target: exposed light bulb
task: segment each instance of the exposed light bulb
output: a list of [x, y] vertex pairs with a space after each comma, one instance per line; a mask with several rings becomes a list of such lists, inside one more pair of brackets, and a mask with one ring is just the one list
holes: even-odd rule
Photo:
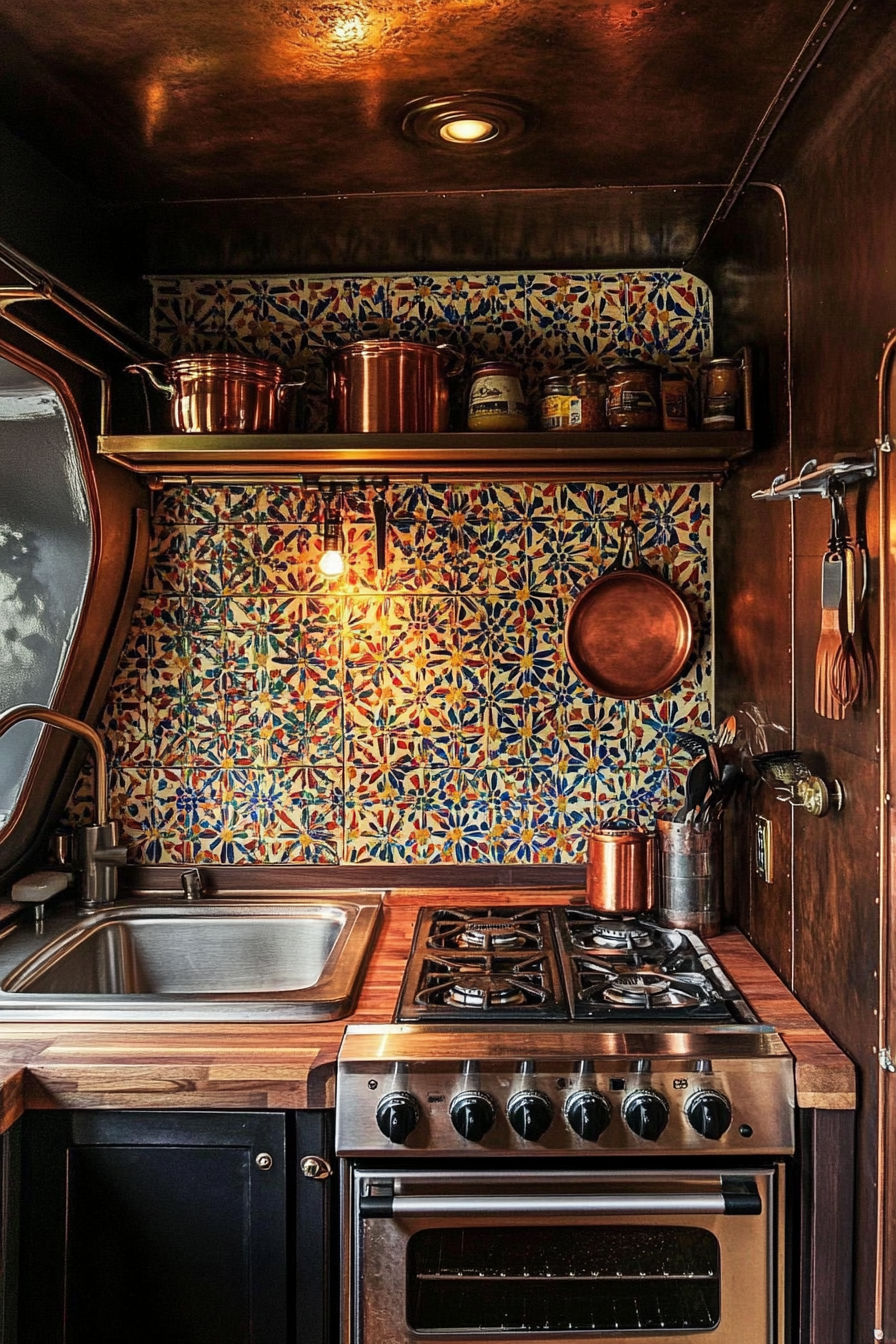
[[458, 118], [448, 121], [439, 128], [439, 135], [446, 141], [463, 144], [473, 143], [487, 139], [494, 135], [496, 130], [495, 123], [481, 118], [470, 117], [468, 118]]
[[324, 576], [331, 579], [339, 578], [345, 571], [346, 566], [343, 551], [343, 532], [341, 511], [337, 503], [331, 499], [324, 504], [321, 521], [322, 553], [318, 563], [318, 570]]
[[345, 559], [340, 549], [329, 549], [324, 551], [318, 563], [319, 572], [326, 578], [339, 578], [345, 571]]

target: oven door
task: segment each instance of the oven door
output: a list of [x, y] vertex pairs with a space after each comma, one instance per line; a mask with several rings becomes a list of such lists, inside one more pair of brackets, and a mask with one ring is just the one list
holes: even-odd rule
[[475, 1172], [353, 1169], [349, 1191], [352, 1247], [347, 1344], [401, 1344], [429, 1337], [444, 1340], [474, 1336], [483, 1343], [511, 1336], [534, 1336], [543, 1344], [555, 1344], [571, 1335], [653, 1343], [675, 1337], [680, 1344], [712, 1335], [713, 1344], [776, 1344], [776, 1183], [780, 1183], [779, 1168], [727, 1171]]

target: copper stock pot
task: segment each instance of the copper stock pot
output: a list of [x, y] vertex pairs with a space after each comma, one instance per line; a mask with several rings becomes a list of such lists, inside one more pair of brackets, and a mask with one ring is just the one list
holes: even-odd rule
[[654, 901], [654, 879], [655, 845], [654, 837], [630, 821], [619, 818], [589, 832], [587, 848], [586, 898], [589, 905], [603, 912], [631, 914], [644, 912], [652, 908]]
[[[261, 433], [277, 431], [280, 411], [286, 390], [304, 385], [304, 374], [284, 383], [281, 367], [271, 361], [229, 354], [193, 354], [174, 358], [166, 363], [148, 362], [128, 366], [125, 372], [144, 373], [154, 387], [165, 395], [171, 403], [172, 428], [183, 433]], [[152, 371], [157, 368], [164, 370], [161, 378]]]
[[441, 432], [447, 429], [449, 405], [448, 377], [461, 369], [462, 357], [450, 347], [401, 340], [372, 339], [353, 342], [331, 351], [329, 374], [329, 390], [332, 431], [340, 433], [420, 433]]

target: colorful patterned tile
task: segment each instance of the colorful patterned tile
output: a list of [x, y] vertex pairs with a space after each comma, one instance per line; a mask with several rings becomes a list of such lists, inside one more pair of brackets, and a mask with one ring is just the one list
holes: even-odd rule
[[573, 595], [596, 577], [606, 565], [605, 548], [601, 541], [600, 527], [587, 519], [575, 520], [560, 518], [533, 526], [528, 558], [531, 588], [533, 592], [564, 599]]
[[406, 520], [424, 524], [435, 524], [443, 526], [450, 521], [455, 505], [455, 487], [448, 483], [413, 482], [405, 483], [396, 482], [391, 486], [387, 496], [388, 522], [395, 523]]
[[390, 313], [395, 334], [402, 339], [433, 344], [453, 340], [466, 327], [469, 307], [469, 288], [466, 276], [417, 276], [391, 276], [388, 282]]
[[702, 355], [711, 351], [711, 299], [707, 287], [693, 276], [682, 272], [640, 272], [626, 277], [626, 318], [630, 352], [633, 356], [666, 366], [676, 364], [695, 371]]
[[627, 353], [627, 342], [618, 338], [625, 325], [626, 309], [626, 289], [624, 277], [616, 272], [594, 272], [532, 277], [527, 294], [529, 329], [527, 360], [530, 376], [539, 379], [566, 371], [581, 371], [602, 367]]
[[523, 367], [527, 351], [527, 295], [528, 277], [518, 274], [467, 276], [467, 314], [466, 333], [472, 360], [512, 359]]

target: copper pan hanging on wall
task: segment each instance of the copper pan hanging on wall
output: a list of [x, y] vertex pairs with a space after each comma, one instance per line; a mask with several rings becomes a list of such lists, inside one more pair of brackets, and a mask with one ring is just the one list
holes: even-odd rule
[[[640, 699], [664, 691], [681, 675], [691, 656], [694, 639], [693, 621], [687, 606], [675, 588], [652, 571], [641, 560], [636, 526], [630, 519], [622, 523], [619, 551], [610, 568], [579, 593], [567, 614], [564, 643], [567, 659], [578, 677], [599, 694], [619, 700]], [[626, 563], [630, 551], [631, 563]]]

